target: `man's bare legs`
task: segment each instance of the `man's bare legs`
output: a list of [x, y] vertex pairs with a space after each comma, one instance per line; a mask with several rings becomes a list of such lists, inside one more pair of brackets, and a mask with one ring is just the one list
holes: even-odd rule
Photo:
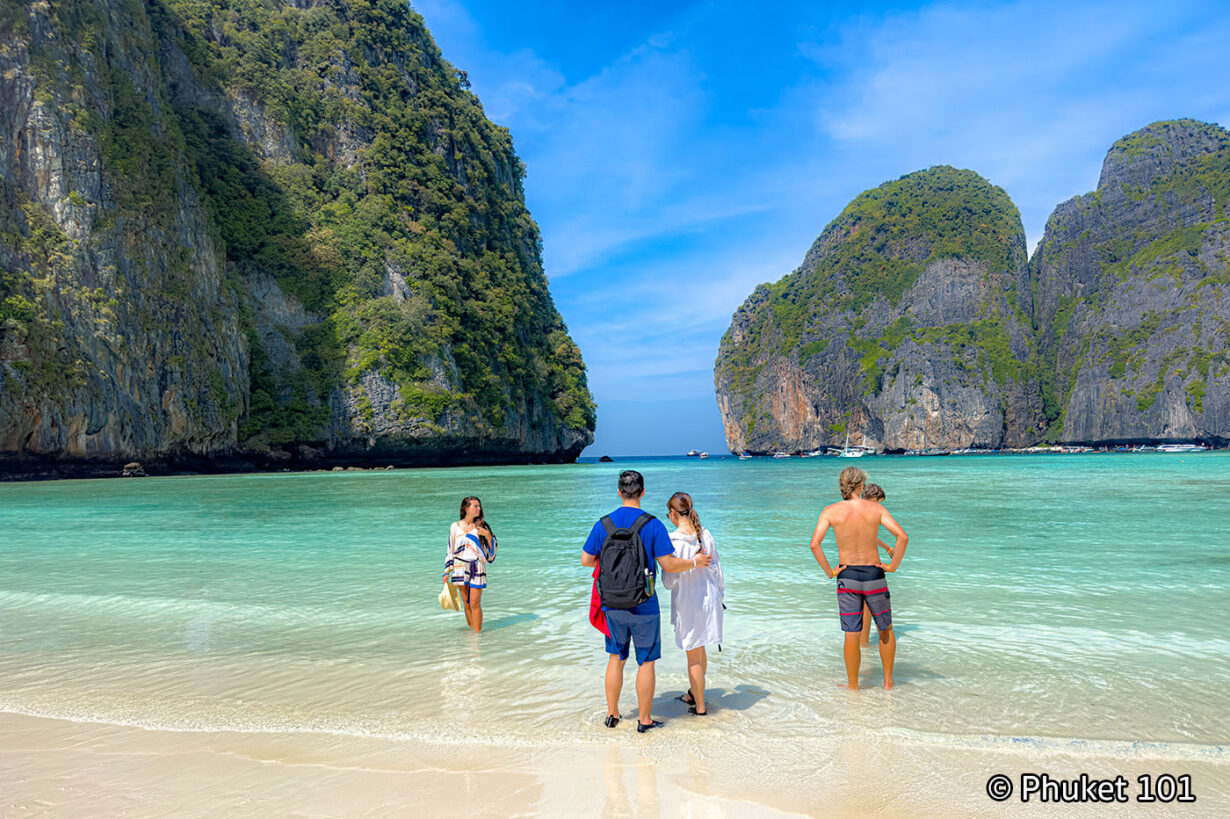
[[860, 644], [865, 647], [869, 645], [869, 635], [872, 616], [868, 605], [865, 601], [863, 605], [862, 621], [862, 625], [860, 637]]
[[861, 649], [860, 632], [844, 632], [844, 658], [848, 679], [847, 684], [838, 686], [852, 690], [859, 690], [858, 676], [861, 659]]
[[[861, 661], [861, 632], [845, 632], [844, 657], [848, 680], [847, 684], [838, 686], [852, 690], [859, 690], [858, 674]], [[879, 645], [884, 674], [884, 690], [890, 690], [894, 687], [893, 670], [895, 659], [896, 644], [893, 630], [890, 626], [879, 632]]]
[[622, 687], [624, 667], [626, 662], [615, 654], [610, 654], [605, 677], [605, 689], [609, 715], [618, 718], [620, 714], [618, 703]]
[[705, 713], [707, 710], [705, 702], [705, 677], [707, 669], [707, 658], [704, 645], [700, 647], [686, 651], [690, 689], [694, 702], [694, 707], [698, 713]]
[[[648, 725], [651, 720], [651, 712], [656, 680], [654, 662], [650, 661], [638, 666], [636, 682], [638, 713], [641, 724]], [[610, 653], [605, 678], [605, 688], [609, 716], [620, 717], [619, 700], [622, 687], [624, 668], [627, 660], [620, 659], [618, 655]]]
[[883, 686], [886, 691], [894, 687], [893, 672], [896, 647], [894, 633], [891, 626], [879, 632], [880, 652], [884, 673], [884, 681]]
[[649, 725], [652, 720], [651, 714], [652, 702], [655, 690], [656, 679], [654, 661], [641, 664], [638, 668], [636, 682], [636, 686], [638, 705], [638, 716], [641, 725]]

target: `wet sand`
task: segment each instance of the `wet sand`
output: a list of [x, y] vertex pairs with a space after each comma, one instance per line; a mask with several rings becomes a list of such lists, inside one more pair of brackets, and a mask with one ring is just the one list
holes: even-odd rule
[[[714, 746], [683, 752], [670, 739], [670, 724], [655, 736], [638, 736], [624, 724], [605, 742], [547, 748], [444, 744], [311, 733], [255, 733], [167, 731], [7, 714], [0, 715], [0, 774], [3, 816], [464, 816], [971, 816], [1048, 815], [1060, 807], [1066, 816], [1157, 815], [1212, 816], [1230, 812], [1230, 764], [1153, 758], [1115, 758], [1073, 749], [947, 749], [906, 738], [868, 737], [866, 741], [842, 741], [829, 754], [800, 757], [798, 747], [780, 742], [765, 770], [750, 770], [740, 764], [740, 736], [727, 754], [711, 755]], [[1136, 793], [1135, 776], [1168, 772], [1191, 774], [1198, 803], [1185, 805], [1053, 805], [991, 802], [984, 791], [987, 777], [999, 771], [1017, 779], [1022, 771], [1045, 771], [1057, 777], [1125, 775]]]

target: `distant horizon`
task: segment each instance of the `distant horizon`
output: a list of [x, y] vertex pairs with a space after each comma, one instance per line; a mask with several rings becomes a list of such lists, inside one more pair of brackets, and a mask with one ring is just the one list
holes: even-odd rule
[[598, 407], [598, 427], [587, 458], [642, 444], [655, 455], [690, 449], [726, 450], [713, 387], [713, 361], [732, 314], [756, 286], [794, 271], [819, 233], [858, 193], [916, 170], [942, 164], [973, 170], [1008, 193], [1022, 215], [1028, 254], [1035, 252], [1047, 218], [1060, 203], [1095, 189], [1106, 152], [1116, 140], [1156, 121], [1188, 117], [1230, 126], [1230, 87], [1224, 82], [1223, 45], [1230, 37], [1230, 19], [1219, 4], [1198, 1], [1159, 9], [1153, 3], [927, 3], [783, 4], [764, 9], [728, 3], [565, 4], [551, 0], [523, 8], [486, 0], [421, 0], [415, 3], [447, 60], [464, 71], [490, 119], [508, 128], [527, 169], [525, 197], [541, 232], [552, 295], [582, 352]]

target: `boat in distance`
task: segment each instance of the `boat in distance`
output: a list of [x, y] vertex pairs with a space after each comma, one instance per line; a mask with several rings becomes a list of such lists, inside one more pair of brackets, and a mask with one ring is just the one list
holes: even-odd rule
[[1161, 444], [1156, 447], [1156, 451], [1160, 453], [1191, 453], [1207, 451], [1208, 447], [1201, 443], [1173, 443], [1171, 444]]
[[843, 447], [836, 453], [837, 457], [850, 458], [857, 458], [862, 457], [874, 451], [865, 445], [851, 447], [849, 441], [849, 433], [847, 432], [845, 443]]

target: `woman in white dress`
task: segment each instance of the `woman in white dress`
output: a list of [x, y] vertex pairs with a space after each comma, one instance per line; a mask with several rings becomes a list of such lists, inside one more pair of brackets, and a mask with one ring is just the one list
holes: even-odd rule
[[668, 517], [676, 529], [670, 535], [676, 558], [690, 560], [703, 553], [713, 556], [709, 567], [697, 568], [678, 573], [663, 573], [663, 585], [671, 591], [671, 619], [677, 645], [686, 652], [690, 690], [680, 699], [690, 706], [689, 711], [696, 715], [706, 715], [705, 676], [707, 668], [706, 645], [720, 643], [722, 639], [724, 579], [716, 545], [710, 531], [702, 527], [689, 493], [677, 492], [668, 501]]
[[463, 603], [467, 623], [476, 632], [481, 631], [483, 619], [481, 603], [482, 594], [487, 585], [486, 565], [494, 560], [497, 546], [493, 533], [483, 517], [481, 501], [475, 496], [462, 499], [459, 519], [450, 526], [443, 581], [445, 585], [451, 584], [458, 589]]

